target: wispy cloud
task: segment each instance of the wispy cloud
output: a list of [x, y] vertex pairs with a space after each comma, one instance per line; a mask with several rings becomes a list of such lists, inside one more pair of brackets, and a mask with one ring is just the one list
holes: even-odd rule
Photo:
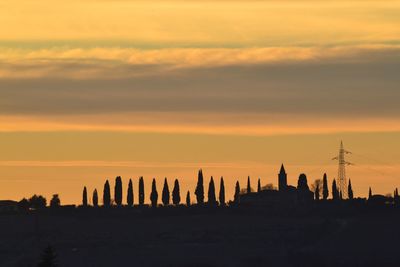
[[0, 78], [4, 79], [11, 78], [39, 78], [44, 77], [78, 79], [116, 79], [148, 75], [152, 76], [162, 73], [174, 71], [184, 68], [207, 68], [229, 66], [242, 66], [266, 64], [321, 63], [331, 63], [343, 61], [370, 61], [386, 55], [386, 60], [391, 58], [387, 55], [399, 54], [400, 46], [396, 45], [361, 45], [359, 46], [320, 47], [275, 47], [253, 48], [185, 48], [144, 50], [129, 48], [76, 48], [72, 49], [64, 48], [40, 49], [36, 50], [8, 48], [2, 48], [0, 55]]

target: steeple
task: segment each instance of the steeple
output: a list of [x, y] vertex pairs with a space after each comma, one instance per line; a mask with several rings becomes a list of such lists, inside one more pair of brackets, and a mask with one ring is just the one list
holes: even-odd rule
[[283, 164], [282, 163], [280, 170], [280, 174], [282, 174], [286, 173], [285, 169]]
[[287, 186], [287, 175], [283, 163], [281, 166], [280, 173], [278, 175], [278, 185], [279, 191], [283, 191], [286, 190]]

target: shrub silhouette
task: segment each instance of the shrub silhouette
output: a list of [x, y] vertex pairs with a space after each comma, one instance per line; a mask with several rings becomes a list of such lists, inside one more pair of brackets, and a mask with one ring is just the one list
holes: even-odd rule
[[144, 205], [145, 192], [144, 191], [144, 182], [143, 177], [140, 177], [139, 180], [139, 204], [140, 206]]
[[208, 194], [208, 204], [212, 206], [214, 206], [216, 205], [216, 201], [215, 186], [212, 175], [209, 183]]
[[180, 195], [180, 188], [178, 179], [175, 179], [174, 186], [173, 190], [172, 195], [173, 204], [175, 205], [179, 205], [181, 200]]
[[109, 182], [107, 179], [104, 185], [103, 196], [103, 206], [105, 207], [109, 207], [111, 205], [111, 201], [110, 188]]
[[196, 199], [198, 204], [203, 204], [204, 202], [204, 191], [203, 178], [203, 174], [201, 168], [198, 173], [198, 178], [197, 185], [195, 191]]
[[60, 199], [58, 194], [54, 194], [50, 202], [50, 206], [51, 208], [55, 208], [60, 206]]
[[88, 203], [87, 193], [87, 189], [85, 185], [84, 187], [82, 197], [82, 205], [83, 207], [87, 207]]
[[30, 206], [29, 200], [25, 198], [24, 198], [18, 202], [18, 207], [21, 209], [26, 211], [29, 210]]
[[92, 198], [92, 202], [94, 207], [98, 207], [98, 196], [97, 189], [94, 189]]
[[158, 197], [158, 193], [156, 187], [156, 182], [155, 178], [153, 178], [152, 185], [152, 190], [150, 196], [151, 204], [153, 208], [157, 207]]
[[325, 173], [323, 177], [323, 187], [322, 192], [324, 201], [325, 200], [327, 200], [329, 196], [328, 184], [327, 179], [327, 174]]
[[191, 204], [190, 192], [188, 190], [186, 197], [186, 205], [189, 207]]
[[120, 176], [117, 176], [115, 181], [114, 194], [114, 200], [117, 205], [120, 206], [122, 205], [122, 199], [123, 195], [122, 190], [122, 180]]
[[127, 205], [130, 207], [132, 207], [134, 202], [133, 192], [133, 188], [132, 179], [130, 179], [128, 184], [127, 197]]
[[170, 193], [168, 185], [167, 178], [165, 178], [164, 183], [164, 184], [162, 192], [162, 201], [164, 206], [166, 206], [170, 204]]
[[38, 265], [36, 266], [41, 267], [56, 267], [56, 255], [52, 247], [49, 245], [44, 251], [41, 257], [41, 259]]
[[250, 180], [250, 176], [248, 176], [247, 185], [247, 192], [248, 194], [251, 193], [251, 187]]
[[234, 201], [235, 204], [239, 204], [240, 200], [240, 188], [239, 181], [237, 181], [235, 186]]
[[350, 178], [349, 180], [348, 187], [348, 197], [351, 201], [353, 198], [353, 192]]
[[221, 176], [220, 185], [219, 200], [220, 206], [225, 206], [226, 202], [225, 204], [225, 189], [223, 176], [222, 178]]
[[36, 195], [35, 193], [29, 200], [29, 205], [31, 208], [36, 209], [36, 210], [45, 208], [47, 203], [46, 198], [40, 195]]

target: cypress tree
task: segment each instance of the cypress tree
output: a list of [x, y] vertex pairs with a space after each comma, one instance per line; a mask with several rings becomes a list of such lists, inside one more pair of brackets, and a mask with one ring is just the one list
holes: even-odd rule
[[372, 196], [372, 190], [370, 186], [369, 189], [369, 200]]
[[188, 190], [186, 197], [186, 205], [189, 207], [191, 204], [190, 193]]
[[239, 181], [237, 181], [235, 187], [234, 202], [235, 204], [239, 204], [240, 200], [240, 188]]
[[94, 189], [92, 199], [93, 205], [94, 207], [98, 207], [98, 196], [97, 189]]
[[329, 196], [328, 184], [327, 179], [327, 174], [325, 173], [323, 177], [323, 191], [322, 189], [323, 199], [326, 200], [327, 200]]
[[394, 201], [396, 205], [399, 205], [400, 201], [399, 192], [398, 194], [398, 190], [396, 187], [394, 195]]
[[250, 177], [251, 176], [248, 176], [247, 185], [247, 192], [248, 194], [251, 193]]
[[261, 192], [261, 186], [260, 177], [258, 180], [257, 191], [258, 193]]
[[353, 192], [350, 178], [349, 180], [348, 187], [348, 197], [351, 201], [353, 198]]
[[152, 185], [152, 189], [150, 197], [152, 207], [155, 208], [157, 207], [158, 197], [158, 193], [156, 187], [156, 182], [155, 178], [153, 178]]
[[320, 192], [319, 185], [318, 183], [315, 189], [315, 199], [318, 201], [320, 198], [320, 194], [319, 190]]
[[215, 187], [212, 175], [209, 183], [208, 194], [208, 204], [212, 206], [216, 205], [216, 198], [215, 191]]
[[134, 202], [133, 191], [133, 186], [132, 179], [129, 180], [127, 195], [127, 205], [130, 207], [132, 207]]
[[165, 206], [169, 205], [170, 201], [170, 193], [167, 181], [167, 177], [166, 179], [165, 177], [164, 184], [162, 192], [162, 201], [164, 206]]
[[143, 177], [140, 177], [139, 180], [139, 204], [140, 206], [144, 205], [145, 192], [144, 191], [144, 182]]
[[122, 204], [122, 180], [120, 176], [117, 176], [115, 181], [114, 196], [115, 203], [119, 206], [123, 205]]
[[88, 203], [87, 193], [87, 189], [85, 185], [84, 187], [83, 192], [82, 203], [82, 205], [83, 207], [87, 207]]
[[198, 204], [203, 204], [204, 202], [204, 191], [203, 178], [203, 174], [201, 168], [198, 173], [198, 178], [197, 185], [195, 191], [196, 199]]
[[109, 207], [111, 203], [110, 186], [108, 181], [107, 179], [104, 186], [103, 195], [103, 203], [104, 207]]
[[221, 177], [220, 183], [220, 187], [219, 198], [220, 206], [225, 206], [226, 202], [225, 204], [225, 190], [223, 177]]
[[335, 178], [332, 183], [332, 199], [335, 200], [339, 200], [339, 196], [340, 198], [339, 194], [336, 183], [336, 182]]
[[173, 191], [172, 196], [173, 204], [175, 205], [179, 205], [181, 200], [180, 197], [180, 188], [178, 179], [175, 179]]

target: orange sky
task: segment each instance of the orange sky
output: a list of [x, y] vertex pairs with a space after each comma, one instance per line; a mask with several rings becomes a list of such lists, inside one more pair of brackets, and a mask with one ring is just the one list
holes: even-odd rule
[[104, 179], [122, 175], [126, 184], [129, 177], [145, 175], [147, 185], [156, 176], [161, 190], [161, 180], [167, 175], [171, 184], [175, 177], [181, 178], [182, 191], [193, 190], [198, 168], [203, 168], [207, 178], [212, 174], [217, 181], [222, 174], [226, 179], [227, 196], [231, 197], [235, 179], [243, 181], [251, 174], [255, 188], [256, 177], [261, 177], [263, 184], [276, 182], [276, 174], [282, 162], [286, 163], [292, 185], [302, 171], [309, 174], [309, 183], [327, 171], [330, 178], [336, 177], [337, 165], [330, 160], [337, 152], [341, 139], [354, 154], [352, 160], [356, 165], [348, 169], [357, 195], [366, 196], [370, 184], [377, 193], [385, 194], [400, 186], [399, 178], [400, 110], [398, 105], [400, 76], [400, 1], [338, 1], [293, 0], [244, 1], [236, 0], [200, 1], [196, 0], [124, 1], [115, 0], [51, 1], [8, 0], [0, 2], [0, 24], [8, 26], [0, 28], [0, 186], [0, 199], [19, 199], [39, 192], [49, 198], [54, 193], [60, 193], [63, 203], [79, 203], [83, 184], [101, 190]]

